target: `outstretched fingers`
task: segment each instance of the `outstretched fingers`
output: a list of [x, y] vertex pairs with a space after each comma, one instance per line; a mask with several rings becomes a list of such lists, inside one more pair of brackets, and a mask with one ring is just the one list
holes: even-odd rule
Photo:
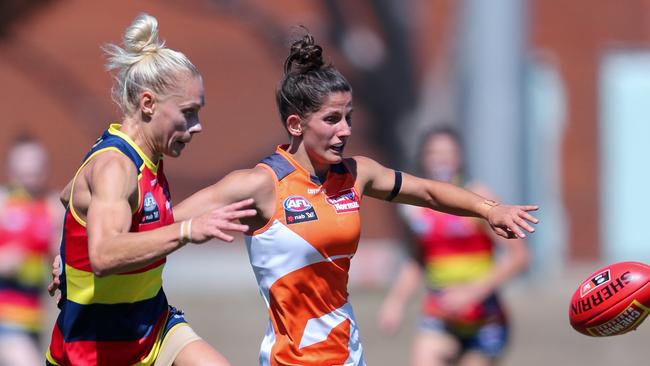
[[521, 238], [525, 238], [526, 236], [524, 232], [523, 232], [518, 224], [516, 224], [514, 220], [507, 224], [507, 231], [505, 232], [510, 232], [507, 237], [508, 238], [512, 238], [516, 237]]
[[214, 236], [214, 238], [230, 243], [234, 241], [234, 237], [225, 233], [226, 232], [221, 231], [217, 231], [213, 236]]
[[241, 210], [228, 212], [224, 213], [224, 219], [229, 220], [236, 220], [249, 217], [254, 217], [257, 213], [257, 211], [253, 209], [244, 209], [246, 210]]
[[213, 228], [212, 237], [227, 242], [232, 242], [235, 237], [225, 232], [236, 232], [245, 233], [249, 231], [249, 226], [241, 223], [237, 220], [253, 217], [258, 214], [257, 210], [250, 208], [254, 203], [254, 199], [245, 199], [217, 209], [213, 211]]
[[219, 214], [222, 219], [231, 221], [249, 217], [254, 217], [258, 212], [254, 209], [249, 208], [254, 204], [254, 199], [251, 198], [236, 202], [220, 208], [216, 210]]
[[488, 213], [488, 220], [496, 234], [506, 238], [525, 238], [527, 234], [523, 231], [527, 231], [531, 233], [536, 232], [532, 224], [536, 224], [540, 221], [529, 212], [540, 208], [535, 205], [530, 205], [514, 206], [504, 205], [492, 208]]
[[[540, 222], [539, 221], [536, 217], [532, 215], [528, 212], [526, 211], [530, 211], [532, 210], [527, 210], [524, 208], [522, 208], [522, 212], [518, 215], [522, 218], [528, 221], [536, 224]], [[535, 206], [524, 206], [527, 207], [537, 207]], [[535, 208], [533, 211], [538, 209], [539, 208]]]
[[254, 204], [254, 199], [250, 198], [248, 199], [243, 200], [227, 205], [222, 208], [227, 211], [235, 211], [240, 210], [245, 207], [249, 207]]
[[518, 225], [518, 227], [520, 227], [529, 232], [532, 233], [535, 231], [535, 228], [527, 222], [527, 221], [520, 217], [515, 217], [513, 220], [514, 224]]
[[249, 226], [247, 225], [230, 222], [225, 222], [218, 225], [218, 229], [221, 230], [240, 232], [244, 233], [248, 231], [249, 230]]
[[507, 239], [510, 238], [514, 237], [514, 234], [510, 231], [509, 231], [497, 226], [492, 226], [493, 229], [496, 234]]

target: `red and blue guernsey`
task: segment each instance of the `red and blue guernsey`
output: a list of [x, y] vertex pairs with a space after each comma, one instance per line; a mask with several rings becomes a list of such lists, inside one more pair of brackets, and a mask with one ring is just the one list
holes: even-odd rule
[[0, 207], [0, 249], [5, 249], [9, 247], [17, 247], [24, 255], [15, 272], [9, 275], [0, 275], [0, 335], [5, 332], [21, 332], [37, 338], [41, 330], [42, 311], [40, 298], [44, 288], [51, 242], [55, 233], [53, 222], [53, 210], [45, 197], [33, 197], [23, 189], [16, 187], [9, 187], [6, 198]]
[[[60, 287], [62, 298], [59, 304], [60, 312], [53, 331], [51, 343], [46, 356], [49, 365], [152, 365], [158, 355], [165, 330], [169, 329], [168, 318], [170, 311], [162, 286], [162, 275], [165, 259], [134, 271], [101, 277], [96, 276], [91, 269], [88, 252], [88, 239], [85, 222], [75, 211], [72, 195], [66, 212], [61, 247], [63, 270]], [[139, 204], [132, 216], [131, 232], [143, 232], [174, 223], [167, 181], [163, 173], [162, 159], [156, 166], [131, 139], [120, 131], [120, 125], [114, 123], [101, 137], [86, 156], [77, 173], [94, 157], [106, 151], [117, 151], [129, 157], [138, 173]]]

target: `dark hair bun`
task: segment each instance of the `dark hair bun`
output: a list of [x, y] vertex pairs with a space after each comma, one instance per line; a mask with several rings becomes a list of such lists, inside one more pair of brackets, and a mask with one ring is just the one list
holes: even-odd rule
[[306, 34], [303, 38], [293, 43], [291, 46], [289, 55], [285, 62], [284, 69], [285, 75], [293, 73], [302, 74], [314, 70], [319, 70], [324, 64], [322, 56], [322, 47], [314, 43], [314, 37], [310, 34]]

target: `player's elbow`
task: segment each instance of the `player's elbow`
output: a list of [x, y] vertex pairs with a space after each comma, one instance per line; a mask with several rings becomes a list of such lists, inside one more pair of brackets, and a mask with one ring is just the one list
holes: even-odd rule
[[95, 264], [94, 266], [91, 261], [91, 269], [93, 273], [96, 277], [104, 277], [110, 274], [110, 271], [108, 267]]
[[104, 277], [112, 273], [112, 267], [109, 260], [106, 255], [102, 255], [101, 253], [96, 253], [93, 255], [89, 253], [90, 268], [94, 275], [98, 277]]

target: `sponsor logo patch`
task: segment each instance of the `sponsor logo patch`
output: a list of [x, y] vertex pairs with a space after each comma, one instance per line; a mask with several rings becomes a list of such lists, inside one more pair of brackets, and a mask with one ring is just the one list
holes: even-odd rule
[[627, 308], [614, 318], [607, 322], [593, 327], [587, 328], [588, 332], [595, 336], [608, 336], [620, 334], [636, 329], [639, 324], [647, 317], [650, 312], [650, 308], [646, 307], [636, 300], [633, 300]]
[[145, 224], [157, 221], [160, 219], [160, 214], [158, 206], [156, 200], [151, 192], [147, 192], [144, 197], [143, 204], [143, 215], [141, 223]]
[[577, 315], [600, 306], [605, 301], [615, 296], [630, 283], [632, 274], [628, 270], [616, 278], [610, 281], [604, 281], [598, 286], [603, 285], [599, 290], [577, 300], [571, 304], [571, 310], [573, 314]]
[[610, 270], [609, 269], [597, 274], [589, 280], [584, 283], [581, 288], [581, 297], [583, 297], [590, 292], [596, 288], [606, 283], [610, 280]]
[[358, 197], [354, 189], [349, 189], [347, 190], [341, 191], [334, 195], [327, 198], [327, 202], [332, 205], [337, 213], [344, 213], [358, 211], [360, 206], [359, 204]]
[[163, 187], [163, 192], [166, 198], [165, 206], [168, 211], [171, 211], [172, 206], [171, 201], [171, 195], [167, 186], [165, 184]]
[[286, 224], [294, 224], [308, 221], [317, 220], [318, 218], [312, 205], [307, 199], [301, 196], [294, 195], [286, 198], [283, 204], [285, 214]]

